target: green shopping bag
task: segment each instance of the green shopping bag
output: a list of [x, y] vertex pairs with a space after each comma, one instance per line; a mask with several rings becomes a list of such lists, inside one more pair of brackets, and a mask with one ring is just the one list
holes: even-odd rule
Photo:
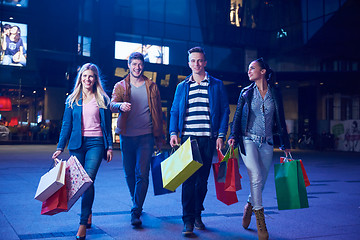
[[307, 194], [301, 167], [300, 162], [301, 161], [296, 160], [292, 161], [286, 162], [279, 164], [274, 164], [275, 174], [275, 181], [277, 201], [279, 210], [307, 208], [309, 208]]

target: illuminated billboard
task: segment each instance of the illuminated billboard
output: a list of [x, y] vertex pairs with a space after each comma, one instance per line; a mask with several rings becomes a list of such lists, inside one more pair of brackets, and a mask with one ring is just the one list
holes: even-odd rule
[[10, 22], [0, 21], [1, 25], [1, 33], [0, 46], [1, 44], [0, 53], [0, 65], [19, 66], [26, 66], [27, 56], [27, 24], [25, 24]]
[[169, 47], [146, 44], [136, 43], [131, 42], [115, 41], [115, 59], [124, 60], [128, 60], [129, 57], [131, 53], [135, 52], [139, 52], [143, 54], [144, 56], [145, 62], [155, 63], [160, 64], [164, 64], [168, 65], [169, 63]]

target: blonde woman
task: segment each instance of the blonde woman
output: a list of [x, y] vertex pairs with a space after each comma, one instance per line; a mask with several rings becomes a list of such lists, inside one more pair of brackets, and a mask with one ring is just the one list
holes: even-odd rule
[[[112, 159], [111, 112], [109, 108], [110, 99], [105, 92], [102, 85], [98, 67], [94, 64], [90, 63], [86, 63], [81, 68], [77, 75], [73, 92], [67, 97], [62, 127], [57, 148], [52, 157], [56, 158], [62, 153], [68, 140], [68, 147], [70, 154], [76, 156], [92, 180], [94, 181], [102, 159], [106, 152], [106, 159], [109, 163]], [[86, 235], [86, 228], [91, 228], [91, 221], [92, 207], [94, 199], [94, 184], [92, 184], [82, 196], [80, 225], [75, 239], [80, 239], [84, 240]]]

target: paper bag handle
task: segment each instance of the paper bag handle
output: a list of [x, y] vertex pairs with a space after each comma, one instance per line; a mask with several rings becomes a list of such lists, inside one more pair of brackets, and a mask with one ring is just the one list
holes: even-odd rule
[[284, 162], [289, 162], [289, 159], [293, 159], [293, 158], [290, 152], [287, 154], [290, 156], [286, 156], [286, 153], [283, 161]]
[[61, 160], [57, 158], [55, 158], [54, 161], [54, 165], [58, 164], [57, 163], [61, 162]]

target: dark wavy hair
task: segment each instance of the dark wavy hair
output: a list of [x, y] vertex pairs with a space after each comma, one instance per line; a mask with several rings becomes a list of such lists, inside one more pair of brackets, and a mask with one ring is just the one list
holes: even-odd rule
[[274, 80], [273, 79], [274, 72], [273, 71], [269, 66], [267, 63], [265, 63], [264, 59], [261, 57], [253, 61], [258, 63], [261, 69], [265, 69], [266, 71], [265, 77], [266, 79], [269, 83], [273, 83]]

